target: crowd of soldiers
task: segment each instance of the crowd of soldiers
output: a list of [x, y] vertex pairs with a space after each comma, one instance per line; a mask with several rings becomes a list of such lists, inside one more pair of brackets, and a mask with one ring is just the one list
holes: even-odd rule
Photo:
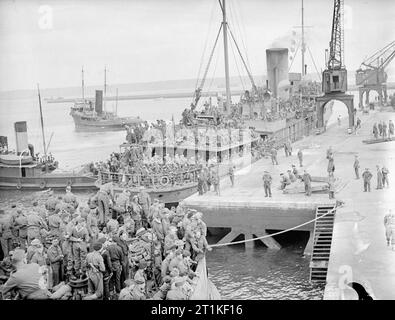
[[395, 129], [394, 128], [394, 124], [392, 120], [389, 120], [388, 125], [387, 124], [385, 121], [382, 121], [377, 124], [378, 123], [374, 123], [372, 133], [373, 131], [374, 138], [377, 139], [380, 137], [383, 139], [392, 139], [394, 136]]
[[[111, 185], [105, 185], [96, 195], [90, 198], [86, 204], [80, 202], [69, 187], [62, 197], [49, 192], [46, 200], [34, 202], [32, 210], [13, 205], [9, 211], [2, 214], [0, 233], [1, 245], [4, 257], [0, 265], [0, 270], [9, 272], [0, 277], [5, 282], [0, 291], [4, 299], [83, 299], [87, 300], [106, 299], [133, 300], [152, 299], [185, 300], [190, 298], [198, 279], [195, 272], [197, 265], [209, 248], [206, 240], [207, 228], [202, 219], [202, 213], [179, 206], [168, 209], [157, 199], [152, 200], [143, 187], [135, 197], [127, 190], [116, 196]], [[74, 288], [76, 283], [85, 282], [88, 288], [76, 297]], [[103, 207], [103, 198], [106, 203]]]

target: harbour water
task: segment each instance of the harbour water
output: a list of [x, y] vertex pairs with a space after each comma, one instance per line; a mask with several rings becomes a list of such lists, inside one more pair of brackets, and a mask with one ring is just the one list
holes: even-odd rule
[[[309, 259], [303, 257], [303, 249], [307, 239], [299, 235], [290, 235], [285, 241], [281, 250], [277, 251], [269, 250], [263, 246], [257, 246], [252, 250], [245, 250], [243, 245], [217, 248], [208, 254], [207, 260], [210, 277], [219, 290], [223, 298], [232, 299], [322, 299], [323, 293], [323, 287], [309, 285]], [[52, 132], [54, 133], [50, 145], [49, 150], [59, 162], [62, 169], [72, 169], [87, 162], [107, 159], [111, 152], [119, 150], [119, 146], [125, 139], [125, 131], [97, 133], [75, 132], [73, 119], [69, 116], [70, 104], [66, 103], [52, 104], [44, 103], [43, 107], [45, 130], [48, 144]], [[15, 148], [15, 137], [13, 126], [14, 121], [27, 121], [29, 141], [35, 146], [35, 152], [42, 152], [42, 145], [40, 123], [38, 108], [38, 99], [0, 100], [0, 135], [8, 136], [9, 145], [11, 149]], [[123, 116], [139, 116], [145, 120], [152, 121], [159, 119], [170, 120], [173, 116], [176, 121], [180, 119], [181, 113], [190, 103], [190, 99], [145, 100], [119, 101], [118, 106], [118, 115]], [[0, 198], [1, 208], [13, 202], [18, 201], [22, 197], [26, 198], [29, 194], [18, 191], [2, 191]], [[347, 116], [346, 108], [338, 105], [335, 101], [333, 116], [329, 123], [335, 121], [339, 113], [344, 121]], [[113, 109], [115, 102], [107, 102], [107, 109]], [[86, 197], [87, 193], [80, 196]]]

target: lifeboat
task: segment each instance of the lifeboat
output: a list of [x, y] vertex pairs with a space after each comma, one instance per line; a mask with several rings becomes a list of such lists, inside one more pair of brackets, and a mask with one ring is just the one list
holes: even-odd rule
[[0, 157], [0, 163], [2, 163], [8, 165], [24, 165], [29, 164], [33, 162], [33, 158], [29, 155], [21, 156], [19, 156], [15, 154], [1, 154]]

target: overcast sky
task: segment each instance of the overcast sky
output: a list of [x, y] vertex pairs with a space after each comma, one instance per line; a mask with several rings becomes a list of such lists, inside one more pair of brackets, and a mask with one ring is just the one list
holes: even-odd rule
[[[66, 1], [58, 0], [37, 1], [33, 0], [0, 0], [0, 91], [19, 89], [33, 89], [38, 81], [43, 88], [79, 86], [81, 65], [86, 69], [86, 85], [102, 84], [104, 64], [109, 70], [108, 79], [110, 83], [129, 83], [191, 78], [196, 78], [207, 39], [206, 60], [220, 23], [221, 13], [217, 0], [131, 0], [127, 1], [113, 0], [70, 0]], [[240, 47], [247, 56], [254, 76], [266, 74], [265, 50], [272, 46], [290, 46], [293, 27], [301, 24], [301, 0], [227, 0], [227, 6], [230, 26], [238, 39]], [[395, 39], [395, 0], [344, 0], [347, 8], [345, 39], [345, 65], [350, 70], [355, 70], [365, 58]], [[318, 69], [324, 68], [324, 51], [330, 39], [333, 5], [333, 0], [305, 0], [305, 24], [313, 27], [306, 29], [308, 44]], [[216, 76], [224, 76], [222, 51], [217, 61]], [[238, 72], [234, 62], [232, 50], [230, 50], [231, 74], [237, 76]], [[310, 73], [315, 70], [308, 52], [306, 59]], [[292, 71], [300, 72], [300, 57], [295, 60]], [[394, 79], [395, 65], [393, 60], [389, 74], [390, 79]], [[223, 50], [221, 37], [219, 49]], [[208, 75], [214, 75], [212, 69]]]

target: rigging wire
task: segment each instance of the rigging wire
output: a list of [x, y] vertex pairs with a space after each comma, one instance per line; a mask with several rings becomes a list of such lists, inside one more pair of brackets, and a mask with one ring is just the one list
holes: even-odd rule
[[308, 51], [312, 60], [312, 61], [317, 73], [319, 81], [321, 82], [322, 81], [321, 79], [321, 75], [319, 71], [318, 70], [313, 57], [311, 52], [309, 46], [307, 46]]
[[294, 61], [295, 61], [300, 45], [301, 42], [298, 42], [298, 45], [295, 51], [295, 53], [292, 60], [288, 70], [288, 72], [290, 71]]
[[209, 35], [211, 27], [212, 27], [214, 10], [215, 4], [215, 3], [213, 0], [210, 17], [208, 29], [207, 31], [205, 43], [201, 58], [198, 72], [195, 86], [195, 90], [197, 88], [201, 71], [203, 64], [204, 58], [206, 51], [208, 43]]
[[235, 52], [234, 47], [234, 46], [231, 41], [230, 44], [232, 52], [235, 62], [236, 67], [238, 74], [240, 80], [243, 88], [243, 91], [247, 90], [245, 88], [244, 82], [241, 75], [237, 61]]
[[211, 81], [209, 87], [208, 86], [208, 91], [210, 91], [212, 87], [214, 81], [215, 73], [217, 68], [219, 57], [220, 53], [219, 55], [219, 50], [217, 50], [217, 53], [214, 66], [213, 72], [213, 76], [211, 77]]

